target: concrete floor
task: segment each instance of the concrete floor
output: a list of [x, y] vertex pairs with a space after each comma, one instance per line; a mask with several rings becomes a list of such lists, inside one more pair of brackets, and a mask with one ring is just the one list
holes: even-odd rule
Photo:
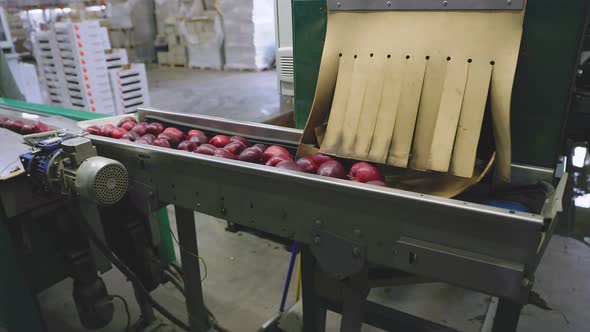
[[[208, 275], [203, 284], [206, 303], [224, 327], [232, 331], [254, 331], [278, 310], [284, 280], [290, 254], [276, 243], [245, 233], [230, 233], [225, 231], [225, 222], [208, 216], [196, 214], [200, 255], [206, 260]], [[200, 72], [177, 69], [155, 69], [149, 71], [153, 106], [164, 109], [191, 113], [195, 112], [252, 121], [262, 121], [279, 113], [274, 72], [250, 73], [232, 73]], [[588, 307], [590, 300], [590, 247], [572, 239], [555, 235], [538, 269], [535, 289], [556, 311], [545, 311], [529, 306], [525, 307], [519, 325], [519, 332], [546, 331], [590, 331], [590, 317]], [[376, 289], [370, 293], [371, 299], [401, 310], [468, 332], [480, 331], [491, 297], [440, 283]], [[50, 331], [63, 332], [84, 331], [79, 322], [71, 295], [72, 280], [66, 280], [43, 292], [39, 297], [44, 316]], [[130, 285], [120, 273], [114, 269], [104, 275], [109, 293], [122, 295], [130, 301], [132, 319], [136, 321], [139, 313]], [[187, 319], [182, 297], [176, 289], [167, 283], [156, 290], [153, 295], [180, 318]], [[99, 331], [122, 331], [125, 324], [125, 315], [121, 303], [116, 302], [116, 317], [110, 325]], [[337, 331], [339, 326], [337, 314], [330, 314], [328, 318], [328, 331]], [[290, 292], [288, 306], [294, 303], [294, 293]], [[171, 221], [174, 229], [174, 212], [170, 210]], [[379, 331], [371, 327], [365, 327], [362, 331]], [[297, 322], [297, 315], [290, 317]]]
[[189, 70], [180, 68], [159, 68], [155, 67], [148, 71], [151, 106], [164, 110], [194, 114], [201, 114], [224, 117], [236, 120], [262, 122], [276, 116], [281, 113], [276, 71], [272, 70], [262, 72], [208, 71]]

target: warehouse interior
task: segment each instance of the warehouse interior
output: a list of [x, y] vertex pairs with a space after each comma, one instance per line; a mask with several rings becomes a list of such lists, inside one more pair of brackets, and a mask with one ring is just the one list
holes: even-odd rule
[[449, 331], [477, 332], [588, 331], [590, 327], [590, 119], [590, 2], [573, 0], [565, 4], [542, 0], [423, 1], [293, 0], [0, 0], [0, 332], [165, 331], [217, 332], [232, 331], [288, 332]]

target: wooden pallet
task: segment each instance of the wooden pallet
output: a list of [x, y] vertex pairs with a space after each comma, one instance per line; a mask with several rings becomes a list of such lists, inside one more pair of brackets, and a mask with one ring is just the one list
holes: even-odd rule
[[274, 67], [271, 66], [262, 68], [236, 68], [224, 66], [223, 70], [226, 71], [246, 72], [262, 72], [270, 70], [274, 68]]
[[188, 64], [174, 64], [160, 63], [158, 64], [160, 68], [188, 68]]
[[211, 71], [220, 71], [223, 69], [221, 68], [206, 67], [196, 66], [190, 66], [190, 68], [194, 70]]

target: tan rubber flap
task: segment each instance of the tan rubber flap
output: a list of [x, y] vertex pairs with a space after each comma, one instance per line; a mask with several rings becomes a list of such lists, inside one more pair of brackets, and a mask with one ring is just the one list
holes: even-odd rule
[[[339, 57], [338, 77], [336, 85], [328, 124], [321, 148], [323, 153], [336, 154], [341, 144], [342, 138], [342, 128], [344, 124], [346, 112], [351, 85], [354, 61], [354, 60], [351, 56]], [[321, 83], [318, 79], [318, 90]]]
[[389, 53], [386, 58], [387, 59], [383, 71], [385, 75], [381, 91], [380, 102], [373, 136], [367, 160], [380, 163], [386, 163], [394, 131], [399, 106], [402, 87], [402, 83], [404, 79], [403, 71], [404, 63], [401, 56], [392, 57]]
[[426, 63], [426, 68], [422, 92], [418, 114], [415, 127], [414, 140], [412, 148], [412, 157], [410, 163], [410, 167], [417, 170], [427, 170], [429, 158], [435, 126], [437, 119], [444, 83], [445, 83], [447, 64], [446, 56], [438, 55], [427, 55], [428, 59]]
[[[359, 55], [354, 52], [353, 60], [354, 64], [345, 116], [340, 135], [342, 138], [342, 143], [336, 155], [344, 157], [353, 157], [353, 153], [356, 137], [356, 132], [363, 108], [365, 94], [368, 83], [369, 55]], [[331, 135], [328, 127], [327, 135]], [[344, 55], [345, 58], [350, 55]]]
[[387, 162], [389, 165], [406, 168], [408, 164], [414, 132], [425, 72], [426, 60], [421, 57], [413, 57], [406, 56], [408, 58], [404, 64], [404, 68], [403, 83], [399, 103], [396, 120]]
[[470, 63], [466, 88], [453, 152], [450, 167], [451, 174], [463, 177], [471, 177], [473, 174], [473, 165], [476, 159], [476, 153], [487, 99], [489, 90], [491, 74], [493, 66], [487, 62], [480, 61]]
[[[441, 172], [448, 172], [461, 110], [463, 102], [468, 70], [468, 64], [467, 59], [451, 59], [449, 56], [448, 61], [446, 80], [443, 85], [442, 94], [431, 143], [428, 161], [428, 169]], [[474, 168], [472, 163], [471, 168]]]
[[[387, 95], [388, 74], [384, 80], [373, 137], [367, 160], [383, 160], [383, 139], [375, 139], [375, 132], [389, 134], [381, 128], [393, 125], [378, 122], [385, 114], [394, 126], [387, 159], [388, 164], [399, 166], [404, 164], [402, 155], [397, 161], [395, 153], [398, 144], [404, 148], [410, 147], [411, 166], [420, 169], [428, 169], [432, 164], [431, 150], [442, 99], [444, 82], [461, 80], [448, 75], [466, 75], [461, 70], [446, 70], [449, 63], [446, 59], [472, 59], [473, 63], [493, 63], [489, 92], [496, 147], [497, 171], [500, 180], [509, 181], [511, 158], [510, 127], [510, 99], [522, 33], [524, 10], [504, 11], [431, 11], [329, 11], [328, 24], [314, 101], [308, 122], [302, 137], [302, 145], [316, 144], [314, 129], [328, 119], [327, 132], [319, 151], [338, 156], [349, 157], [366, 150], [366, 144], [357, 151], [356, 140], [366, 141], [365, 133], [359, 133], [358, 128], [361, 121], [370, 127], [373, 119], [365, 119], [364, 107], [368, 107], [373, 115], [376, 102], [365, 101], [367, 92], [373, 95], [371, 72], [370, 53], [378, 60], [390, 55], [394, 58], [406, 53], [412, 59], [424, 59], [427, 65], [423, 72], [415, 71], [417, 78], [412, 79], [404, 77], [397, 107], [391, 106], [389, 112], [381, 114], [382, 106], [388, 99], [392, 102], [399, 97]], [[397, 129], [401, 128], [402, 108], [407, 81], [418, 82], [421, 75], [423, 79], [419, 108], [412, 143], [396, 141]], [[449, 174], [449, 178], [472, 183], [478, 180], [482, 172], [489, 164], [485, 159], [483, 163], [476, 161], [473, 176], [464, 180]], [[453, 152], [450, 157], [452, 165], [473, 163], [472, 155], [455, 157]], [[457, 134], [451, 150], [462, 145], [456, 140], [471, 140], [464, 145], [477, 146], [473, 135], [467, 137]], [[467, 98], [475, 81], [468, 77], [464, 92]], [[461, 114], [467, 109], [462, 106], [458, 117], [461, 125]], [[452, 137], [448, 133], [456, 129], [451, 128], [444, 137]], [[469, 111], [479, 113], [481, 109]]]
[[376, 57], [371, 53], [369, 57], [368, 80], [362, 107], [362, 115], [360, 116], [356, 130], [356, 137], [353, 148], [352, 158], [360, 160], [367, 160], [368, 156], [376, 129], [376, 124], [382, 99], [382, 91], [384, 87], [384, 83], [387, 58], [384, 56]]

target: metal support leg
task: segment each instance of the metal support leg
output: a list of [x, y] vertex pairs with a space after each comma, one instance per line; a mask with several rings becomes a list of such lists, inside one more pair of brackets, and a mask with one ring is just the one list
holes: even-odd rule
[[369, 290], [368, 285], [368, 270], [366, 265], [360, 272], [350, 277], [344, 281], [342, 312], [341, 326], [340, 331], [343, 332], [360, 332], [363, 324], [365, 304]]
[[498, 305], [496, 314], [494, 320], [494, 324], [491, 332], [516, 332], [521, 311], [523, 306], [521, 304], [515, 303], [509, 300], [500, 298]]
[[326, 323], [326, 307], [322, 305], [316, 291], [315, 275], [315, 271], [317, 267], [315, 259], [308, 246], [303, 246], [301, 249], [302, 287], [303, 315], [303, 332], [324, 332]]
[[181, 260], [185, 283], [186, 299], [187, 309], [189, 316], [190, 332], [203, 332], [210, 330], [207, 311], [204, 304], [198, 255], [197, 237], [193, 210], [183, 208], [179, 206], [175, 206], [176, 221], [180, 246]]

